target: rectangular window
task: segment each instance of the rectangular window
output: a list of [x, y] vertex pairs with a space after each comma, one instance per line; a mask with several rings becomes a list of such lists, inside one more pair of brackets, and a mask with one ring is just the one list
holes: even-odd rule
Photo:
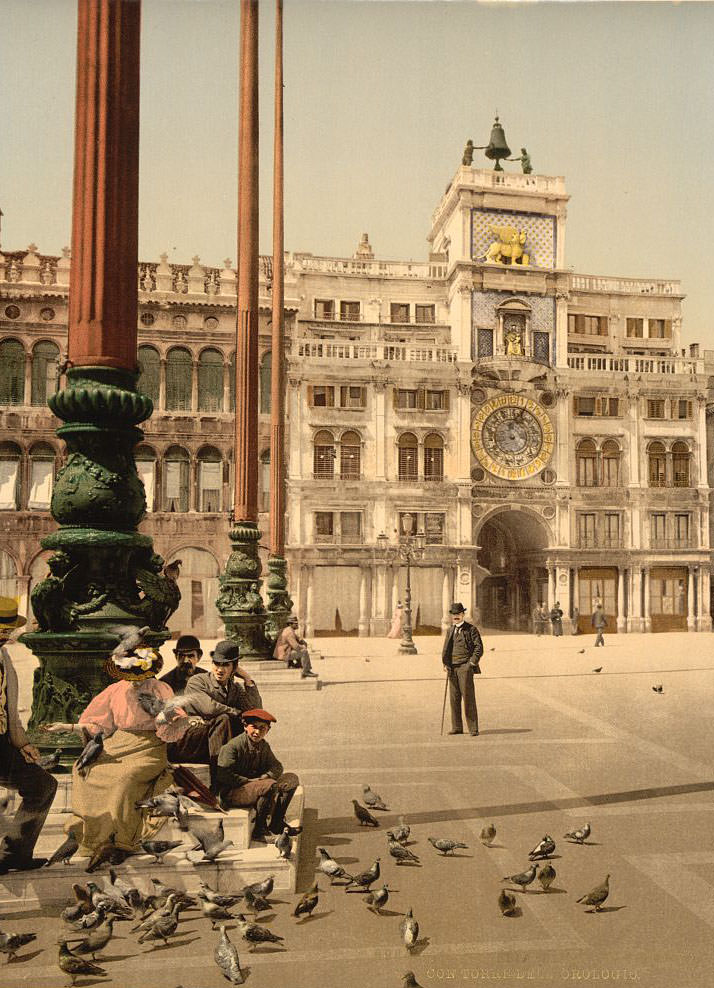
[[361, 386], [340, 386], [340, 405], [344, 408], [364, 408], [366, 404], [366, 389]]
[[342, 301], [340, 304], [340, 320], [345, 321], [360, 321], [360, 305], [359, 301]]
[[672, 418], [680, 420], [692, 419], [692, 402], [687, 399], [672, 399], [671, 404], [671, 408]]
[[156, 464], [154, 460], [144, 460], [138, 459], [136, 462], [137, 473], [144, 487], [146, 499], [146, 508], [147, 512], [154, 512]]
[[596, 515], [593, 513], [586, 513], [578, 515], [578, 528], [579, 544], [581, 548], [594, 548], [596, 544]]
[[662, 546], [665, 542], [666, 538], [666, 513], [653, 513], [651, 516], [651, 537], [653, 544]]
[[642, 339], [644, 336], [644, 318], [630, 318], [628, 317], [626, 321], [626, 334], [628, 338]]
[[333, 300], [315, 299], [314, 303], [315, 315], [316, 319], [334, 320], [335, 309]]
[[315, 512], [315, 541], [318, 542], [328, 543], [333, 542], [334, 538], [333, 519], [333, 512]]
[[619, 400], [617, 397], [609, 396], [602, 396], [600, 399], [600, 404], [599, 415], [606, 417], [616, 417], [619, 413]]
[[418, 477], [418, 464], [417, 462], [418, 450], [416, 446], [400, 446], [398, 450], [398, 475], [400, 480], [416, 480]]
[[424, 452], [424, 477], [425, 481], [442, 481], [444, 477], [443, 458], [443, 448], [437, 447], [425, 447]]
[[621, 541], [620, 524], [621, 521], [619, 513], [609, 513], [605, 513], [604, 520], [606, 545], [610, 547], [618, 547]]
[[667, 339], [671, 338], [671, 321], [662, 319], [649, 319], [648, 334], [650, 339]]
[[416, 323], [435, 324], [435, 305], [423, 305], [415, 304], [415, 319]]
[[341, 532], [340, 541], [344, 544], [360, 544], [362, 540], [361, 512], [340, 512], [340, 528]]
[[9, 459], [5, 460], [0, 460], [0, 510], [14, 510], [18, 508], [18, 489], [19, 461], [16, 459]]
[[577, 459], [577, 478], [578, 486], [585, 487], [593, 487], [597, 486], [597, 461], [595, 452], [583, 452], [578, 454]]
[[445, 520], [446, 516], [442, 513], [426, 512], [424, 515], [424, 528], [426, 545], [437, 545], [444, 544], [445, 538]]
[[219, 462], [201, 461], [199, 465], [200, 505], [201, 512], [219, 512], [221, 498], [222, 464]]
[[576, 408], [576, 414], [580, 416], [595, 416], [596, 402], [595, 396], [576, 396], [575, 400]]
[[31, 460], [31, 468], [30, 491], [28, 503], [29, 509], [49, 510], [52, 494], [54, 467], [52, 460], [36, 460]]
[[417, 409], [417, 389], [397, 389], [397, 408], [402, 409]]
[[654, 419], [663, 419], [665, 416], [665, 400], [657, 398], [658, 399], [647, 399], [647, 417]]
[[315, 407], [334, 407], [334, 386], [318, 386], [316, 385], [312, 387], [312, 405]]
[[690, 516], [687, 514], [676, 513], [674, 516], [674, 521], [675, 539], [679, 547], [685, 547], [689, 545], [690, 535]]
[[447, 406], [446, 401], [447, 392], [441, 391], [434, 391], [426, 390], [426, 410], [445, 410]]
[[393, 323], [408, 323], [410, 320], [410, 308], [409, 304], [403, 303], [390, 303], [390, 321]]
[[608, 329], [607, 318], [603, 316], [569, 314], [568, 319], [568, 330], [569, 334], [596, 336], [607, 336]]

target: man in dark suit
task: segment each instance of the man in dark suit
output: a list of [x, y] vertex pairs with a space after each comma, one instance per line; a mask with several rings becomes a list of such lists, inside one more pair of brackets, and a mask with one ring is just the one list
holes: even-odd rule
[[442, 653], [442, 662], [448, 673], [450, 704], [452, 728], [450, 734], [463, 734], [462, 699], [468, 732], [472, 736], [478, 736], [478, 716], [473, 679], [473, 675], [480, 672], [479, 661], [483, 653], [483, 645], [478, 629], [464, 620], [465, 610], [461, 603], [453, 603], [449, 611], [452, 618], [452, 626], [445, 640]]

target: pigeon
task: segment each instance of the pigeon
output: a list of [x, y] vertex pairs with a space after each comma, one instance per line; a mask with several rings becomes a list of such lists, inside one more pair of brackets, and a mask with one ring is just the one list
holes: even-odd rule
[[603, 667], [602, 666], [593, 669], [593, 673], [599, 674], [602, 670]]
[[62, 753], [60, 749], [56, 749], [51, 755], [46, 755], [41, 757], [38, 764], [46, 771], [52, 772], [59, 767]]
[[516, 896], [511, 892], [505, 889], [500, 891], [498, 899], [498, 905], [502, 915], [504, 917], [513, 915], [517, 908], [517, 903]]
[[401, 844], [406, 844], [410, 835], [410, 826], [404, 822], [404, 816], [399, 816], [399, 825], [391, 830], [387, 831], [387, 836]]
[[203, 914], [206, 918], [210, 919], [212, 929], [215, 930], [216, 926], [216, 920], [221, 919], [235, 919], [235, 916], [228, 911], [227, 907], [207, 899], [203, 892], [199, 892], [198, 897], [201, 903]]
[[106, 971], [97, 965], [86, 960], [74, 954], [68, 947], [66, 942], [60, 942], [59, 949], [58, 965], [62, 971], [70, 976], [72, 987], [75, 983], [75, 979], [79, 976], [93, 975], [102, 977], [106, 977]]
[[117, 847], [115, 843], [115, 834], [111, 834], [108, 841], [99, 846], [93, 853], [85, 870], [88, 873], [92, 873], [99, 869], [104, 863], [120, 864], [125, 860], [127, 853], [123, 850]]
[[402, 976], [402, 980], [403, 988], [422, 988], [422, 986], [417, 982], [413, 971], [406, 971]]
[[212, 889], [206, 884], [202, 882], [199, 885], [201, 891], [198, 893], [199, 897], [216, 904], [225, 908], [230, 908], [236, 904], [243, 897], [243, 893], [232, 895], [228, 895], [220, 894]]
[[363, 800], [367, 807], [371, 809], [387, 811], [389, 810], [380, 796], [372, 791], [369, 785], [363, 785]]
[[0, 932], [0, 952], [6, 954], [8, 962], [12, 961], [19, 950], [24, 946], [36, 940], [36, 934], [32, 933], [25, 933], [9, 934]]
[[249, 951], [253, 951], [254, 947], [264, 943], [282, 943], [284, 938], [274, 933], [266, 927], [259, 926], [258, 924], [249, 922], [243, 914], [239, 913], [236, 917], [241, 931], [241, 935], [244, 940], [250, 944]]
[[129, 907], [121, 893], [114, 889], [104, 891], [97, 886], [94, 882], [88, 882], [87, 887], [91, 896], [92, 905], [96, 908], [104, 907], [106, 912], [115, 914], [123, 918], [129, 919], [133, 918], [133, 910]]
[[245, 895], [249, 889], [254, 896], [269, 896], [273, 890], [274, 886], [274, 875], [270, 874], [265, 880], [248, 885], [243, 888], [242, 893]]
[[124, 898], [128, 903], [133, 905], [135, 900], [139, 897], [143, 898], [136, 887], [122, 879], [113, 868], [109, 868], [109, 875], [111, 884]]
[[468, 845], [467, 844], [449, 839], [437, 839], [430, 837], [428, 839], [432, 846], [444, 856], [459, 848], [468, 849]]
[[217, 826], [212, 829], [206, 826], [202, 826], [194, 825], [194, 828], [190, 831], [192, 835], [198, 843], [194, 850], [200, 846], [203, 849], [204, 855], [203, 861], [214, 861], [222, 851], [234, 843], [230, 840], [225, 840], [224, 835], [223, 820], [219, 819]]
[[[73, 952], [78, 955], [85, 954], [91, 954], [93, 960], [95, 960], [95, 955], [106, 947], [113, 935], [113, 924], [116, 918], [109, 916], [104, 919], [97, 927], [89, 931], [76, 943], [71, 948]], [[65, 937], [65, 941], [72, 942], [72, 937]]]
[[586, 650], [585, 651], [585, 648], [579, 650], [578, 654], [584, 654]]
[[176, 559], [164, 567], [163, 574], [168, 580], [174, 583], [178, 581], [180, 574], [180, 568], [182, 564], [182, 559]]
[[305, 915], [309, 918], [316, 907], [318, 903], [318, 894], [320, 890], [316, 881], [307, 892], [302, 895], [293, 912], [293, 916], [298, 918]]
[[394, 841], [389, 841], [388, 847], [390, 856], [395, 859], [398, 866], [408, 861], [419, 864], [419, 858], [405, 847]]
[[285, 826], [281, 834], [276, 837], [275, 846], [279, 853], [280, 857], [286, 860], [290, 859], [292, 851], [292, 841], [289, 835], [289, 828]]
[[173, 722], [180, 715], [177, 710], [182, 706], [186, 699], [185, 695], [174, 695], [167, 699], [162, 698], [153, 693], [144, 691], [137, 694], [137, 698], [140, 705], [149, 715], [156, 718], [156, 724], [164, 724]]
[[548, 891], [556, 876], [556, 871], [550, 863], [547, 863], [542, 866], [538, 872], [537, 877], [544, 891]]
[[556, 848], [556, 845], [553, 839], [550, 835], [546, 834], [538, 844], [531, 851], [528, 856], [530, 861], [541, 859], [547, 859], [553, 854]]
[[480, 833], [480, 841], [486, 846], [491, 846], [496, 836], [496, 826], [492, 823], [483, 827]]
[[76, 762], [75, 767], [83, 779], [86, 775], [86, 770], [100, 755], [103, 751], [104, 739], [104, 733], [100, 732], [88, 741]]
[[419, 923], [413, 916], [412, 910], [410, 907], [400, 925], [400, 930], [403, 942], [408, 951], [411, 951], [416, 945], [418, 941], [419, 931]]
[[656, 693], [661, 694], [663, 693], [663, 684], [659, 684], [657, 685], [652, 686], [652, 690]]
[[336, 879], [347, 879], [351, 882], [354, 878], [343, 869], [329, 854], [325, 848], [318, 848], [321, 858], [317, 869], [330, 878], [331, 886]]
[[496, 647], [492, 647], [491, 646], [490, 651], [495, 651], [496, 649]]
[[81, 919], [85, 915], [89, 915], [84, 913], [83, 908], [80, 904], [70, 904], [62, 911], [60, 915], [63, 920], [68, 923], [73, 923]]
[[[355, 876], [345, 887], [345, 891], [370, 891], [369, 886], [380, 878], [380, 858], [378, 857], [369, 869]], [[350, 890], [350, 885], [355, 885], [360, 887], [355, 890]]]
[[89, 913], [82, 915], [77, 919], [71, 923], [72, 928], [77, 931], [84, 932], [95, 929], [103, 922], [107, 914], [106, 908], [102, 906]]
[[375, 891], [369, 892], [364, 900], [370, 910], [379, 914], [381, 910], [386, 904], [389, 898], [389, 888], [385, 883], [381, 888]]
[[111, 657], [114, 661], [124, 659], [132, 654], [136, 648], [145, 643], [145, 637], [152, 629], [148, 626], [144, 626], [138, 629], [130, 626], [124, 626], [119, 628], [120, 638], [112, 653]]
[[359, 823], [360, 826], [367, 826], [378, 827], [380, 826], [379, 822], [375, 819], [367, 809], [359, 804], [358, 801], [353, 799], [354, 814]]
[[146, 914], [139, 923], [135, 925], [131, 928], [131, 932], [146, 931], [150, 929], [154, 921], [161, 916], [166, 917], [171, 915], [176, 904], [180, 900], [180, 896], [178, 892], [171, 892], [163, 905], [157, 907]]
[[179, 919], [178, 915], [181, 903], [176, 900], [170, 912], [166, 916], [162, 911], [148, 919], [149, 926], [138, 939], [138, 943], [142, 943], [148, 940], [156, 940], [161, 939], [166, 945], [168, 938], [174, 935], [178, 926]]
[[84, 914], [92, 912], [95, 907], [92, 902], [92, 897], [91, 893], [87, 887], [74, 883], [72, 886], [72, 890], [76, 900]]
[[247, 907], [256, 915], [261, 912], [265, 912], [271, 908], [270, 902], [264, 897], [255, 893], [251, 889], [246, 888], [244, 895]]
[[157, 863], [162, 864], [163, 856], [170, 851], [178, 847], [182, 846], [183, 842], [179, 841], [153, 840], [142, 840], [141, 846], [147, 855], [152, 855]]
[[225, 978], [233, 984], [240, 985], [244, 983], [244, 978], [241, 970], [237, 948], [230, 940], [227, 934], [225, 925], [221, 925], [220, 930], [221, 936], [217, 945], [214, 951], [214, 960]]
[[510, 876], [506, 876], [501, 880], [513, 882], [515, 884], [520, 886], [522, 891], [525, 891], [526, 887], [532, 883], [536, 875], [537, 866], [534, 863], [527, 871]]
[[73, 831], [70, 831], [65, 841], [60, 846], [51, 856], [46, 863], [46, 867], [48, 867], [61, 862], [65, 865], [69, 865], [71, 859], [77, 852], [79, 845]]
[[568, 839], [582, 845], [586, 839], [591, 835], [591, 827], [589, 823], [587, 823], [581, 828], [565, 834], [563, 839]]
[[587, 894], [576, 900], [577, 903], [582, 903], [586, 905], [593, 906], [595, 912], [600, 911], [600, 908], [608, 897], [609, 893], [609, 881], [610, 875], [608, 874], [602, 884], [594, 888]]

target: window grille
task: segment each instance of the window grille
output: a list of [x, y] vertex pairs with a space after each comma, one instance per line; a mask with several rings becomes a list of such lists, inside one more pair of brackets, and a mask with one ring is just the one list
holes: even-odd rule
[[416, 438], [413, 434], [406, 433], [400, 437], [398, 447], [398, 473], [400, 479], [416, 479], [418, 476], [418, 446]]
[[220, 352], [214, 349], [207, 349], [200, 354], [198, 365], [198, 396], [199, 410], [207, 412], [219, 412], [223, 410], [223, 358]]
[[545, 364], [550, 364], [550, 335], [545, 332], [535, 331], [533, 334], [533, 341], [534, 357], [535, 361]]
[[443, 453], [443, 441], [440, 436], [430, 435], [425, 438], [424, 445], [424, 479], [427, 481], [442, 481], [444, 476]]
[[361, 440], [359, 435], [355, 432], [345, 432], [341, 438], [340, 443], [340, 471], [342, 479], [353, 478], [359, 478], [361, 470]]
[[151, 398], [156, 409], [158, 407], [160, 390], [160, 359], [159, 354], [153, 347], [143, 346], [138, 349], [138, 362], [140, 374], [137, 386], [139, 391]]
[[36, 405], [45, 405], [49, 396], [56, 392], [57, 368], [59, 360], [59, 349], [53, 342], [44, 341], [39, 343], [34, 347], [32, 369], [32, 391], [31, 404]]
[[192, 374], [193, 369], [191, 354], [187, 350], [180, 348], [174, 348], [168, 352], [166, 371], [166, 404], [167, 410], [180, 411], [191, 411]]
[[24, 404], [24, 395], [25, 353], [22, 344], [16, 340], [4, 340], [0, 345], [0, 404]]
[[494, 348], [494, 335], [492, 329], [484, 328], [478, 328], [477, 333], [477, 358], [484, 358], [493, 356]]

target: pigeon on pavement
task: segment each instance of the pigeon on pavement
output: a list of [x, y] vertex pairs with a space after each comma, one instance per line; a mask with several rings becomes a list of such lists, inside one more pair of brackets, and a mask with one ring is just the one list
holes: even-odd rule
[[662, 683], [657, 685], [652, 685], [652, 689], [655, 693], [662, 694], [663, 692], [663, 687]]
[[198, 896], [204, 916], [210, 920], [212, 930], [216, 929], [216, 920], [221, 919], [235, 919], [235, 916], [229, 912], [227, 907], [213, 901], [209, 900], [203, 892], [199, 892]]
[[51, 866], [60, 862], [68, 866], [71, 858], [76, 854], [79, 847], [78, 841], [71, 830], [65, 841], [57, 849], [48, 860], [46, 866]]
[[[380, 858], [378, 857], [370, 868], [354, 877], [345, 887], [346, 891], [370, 891], [369, 886], [378, 880], [380, 876]], [[360, 887], [357, 889], [351, 890], [350, 887], [352, 884]]]
[[480, 835], [481, 842], [486, 846], [491, 846], [496, 836], [496, 828], [494, 824], [490, 823], [482, 828]]
[[343, 869], [329, 854], [325, 848], [318, 848], [321, 858], [317, 867], [319, 871], [329, 877], [332, 885], [336, 879], [347, 879], [350, 881], [354, 878]]
[[537, 877], [544, 891], [548, 891], [556, 876], [556, 871], [550, 863], [547, 863], [542, 866], [538, 872]]
[[270, 895], [274, 887], [274, 875], [270, 874], [266, 879], [245, 886], [242, 891], [245, 896], [248, 890], [253, 893], [254, 896], [261, 896], [266, 897]]
[[450, 853], [453, 854], [454, 850], [459, 848], [468, 849], [468, 845], [464, 843], [445, 838], [437, 839], [431, 837], [427, 837], [432, 846], [444, 856]]
[[316, 907], [318, 902], [319, 885], [315, 882], [308, 891], [304, 893], [296, 905], [292, 915], [298, 918], [305, 915], [309, 918]]
[[111, 890], [102, 890], [93, 882], [87, 882], [87, 888], [91, 897], [91, 902], [95, 909], [103, 906], [108, 913], [114, 913], [122, 918], [129, 919], [133, 918], [133, 910], [128, 905], [122, 895], [117, 891], [112, 888]]
[[579, 650], [578, 654], [584, 654], [586, 650], [585, 651], [585, 648]]
[[146, 853], [153, 856], [157, 863], [161, 864], [163, 856], [170, 851], [181, 846], [184, 842], [180, 841], [152, 840], [143, 840], [140, 845]]
[[217, 945], [214, 950], [214, 960], [225, 978], [233, 984], [240, 985], [244, 984], [244, 978], [241, 970], [237, 948], [230, 940], [227, 934], [225, 925], [221, 925], [220, 930], [221, 936]]
[[526, 887], [532, 883], [536, 875], [537, 867], [534, 863], [527, 871], [509, 876], [506, 876], [501, 880], [505, 881], [509, 881], [521, 887], [521, 891], [525, 891]]
[[398, 866], [406, 862], [411, 862], [419, 864], [419, 857], [405, 847], [395, 841], [390, 840], [388, 843], [389, 854], [396, 862]]
[[69, 948], [65, 942], [60, 942], [59, 948], [58, 965], [62, 971], [70, 976], [71, 982], [74, 986], [76, 978], [80, 976], [93, 975], [102, 977], [106, 977], [106, 971], [97, 965], [86, 960], [74, 954]]
[[387, 831], [387, 836], [401, 844], [406, 844], [410, 835], [410, 826], [406, 824], [403, 816], [399, 816], [399, 826]]
[[[64, 919], [71, 925], [73, 929], [81, 932], [85, 932], [94, 929], [102, 923], [106, 917], [107, 913], [105, 908], [102, 906], [88, 914], [80, 915], [76, 920]], [[63, 913], [62, 918], [66, 918]]]
[[243, 897], [243, 893], [232, 895], [220, 894], [204, 883], [200, 881], [199, 885], [200, 891], [198, 894], [199, 898], [203, 898], [210, 902], [228, 909], [234, 906]]
[[419, 936], [419, 923], [413, 916], [412, 908], [410, 907], [400, 925], [400, 930], [403, 942], [409, 952], [416, 946]]
[[174, 935], [178, 927], [179, 917], [178, 915], [181, 903], [176, 901], [168, 915], [164, 915], [162, 911], [148, 919], [149, 926], [139, 938], [138, 943], [142, 943], [148, 940], [162, 940], [165, 944], [168, 943], [168, 938]]
[[406, 971], [402, 976], [402, 980], [403, 988], [422, 988], [422, 986], [417, 982], [413, 971]]
[[232, 840], [228, 840], [224, 839], [223, 819], [220, 819], [216, 827], [212, 828], [205, 826], [194, 825], [190, 832], [198, 843], [194, 850], [198, 849], [199, 846], [203, 849], [205, 861], [214, 861], [222, 851], [233, 844]]
[[498, 899], [498, 905], [503, 917], [513, 915], [517, 907], [517, 902], [515, 894], [505, 889], [500, 891]]
[[[113, 924], [115, 920], [114, 916], [109, 916], [102, 921], [96, 928], [89, 931], [80, 938], [78, 943], [73, 943], [71, 948], [73, 953], [78, 955], [87, 954], [91, 954], [92, 960], [96, 959], [95, 955], [106, 947], [112, 938], [113, 932]], [[72, 937], [65, 937], [65, 941], [72, 942]]]
[[589, 906], [593, 906], [595, 912], [600, 911], [600, 908], [608, 897], [609, 893], [609, 881], [610, 875], [608, 874], [602, 884], [597, 886], [588, 893], [575, 901]]
[[19, 950], [24, 946], [36, 940], [36, 934], [32, 933], [21, 933], [9, 934], [0, 932], [0, 953], [6, 954], [8, 962], [12, 961]]
[[354, 814], [361, 826], [365, 826], [380, 827], [379, 823], [365, 807], [361, 806], [357, 800], [353, 799]]
[[249, 922], [243, 914], [239, 913], [236, 917], [241, 931], [241, 935], [244, 940], [250, 944], [249, 951], [253, 951], [254, 947], [264, 943], [283, 943], [284, 938], [274, 933], [266, 927], [263, 927], [255, 923]]
[[565, 834], [564, 839], [570, 840], [579, 844], [581, 844], [591, 835], [591, 827], [589, 821], [581, 828]]
[[553, 854], [556, 848], [555, 840], [547, 833], [542, 839], [532, 850], [528, 855], [530, 860], [547, 859]]
[[372, 791], [369, 785], [363, 785], [363, 800], [367, 807], [371, 809], [387, 811], [388, 809], [381, 797]]
[[261, 912], [265, 912], [271, 909], [271, 905], [267, 898], [264, 897], [253, 892], [250, 888], [246, 888], [244, 892], [245, 901], [248, 908], [256, 915]]
[[386, 904], [389, 898], [389, 891], [388, 887], [385, 883], [380, 889], [368, 893], [364, 900], [367, 906], [370, 910], [379, 914], [381, 910]]
[[602, 666], [593, 669], [593, 672], [599, 674], [602, 670], [603, 667]]

